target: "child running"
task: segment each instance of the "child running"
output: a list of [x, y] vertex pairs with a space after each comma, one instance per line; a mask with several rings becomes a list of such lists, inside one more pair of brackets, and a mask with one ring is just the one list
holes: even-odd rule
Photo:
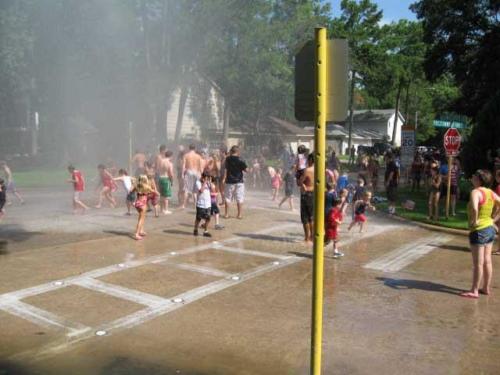
[[371, 204], [372, 193], [367, 191], [363, 195], [362, 199], [358, 200], [354, 202], [354, 219], [348, 227], [348, 232], [355, 226], [353, 225], [359, 224], [360, 228], [359, 233], [363, 233], [364, 224], [366, 223], [367, 219], [365, 214], [367, 209], [373, 210], [377, 209]]
[[272, 201], [276, 201], [282, 181], [282, 170], [280, 167], [272, 177], [271, 181], [272, 189]]
[[134, 205], [139, 215], [135, 234], [133, 238], [136, 240], [142, 240], [146, 236], [146, 232], [144, 231], [144, 227], [146, 215], [148, 199], [149, 195], [155, 192], [150, 183], [146, 175], [140, 175], [137, 180], [137, 184], [133, 187], [131, 191], [136, 193], [136, 200]]
[[94, 207], [100, 209], [102, 206], [103, 199], [106, 198], [112, 208], [115, 208], [116, 202], [112, 194], [117, 188], [115, 182], [113, 181], [113, 177], [103, 164], [99, 164], [97, 168], [99, 174], [100, 182], [98, 186], [102, 186], [99, 196], [98, 204]]
[[326, 238], [326, 245], [333, 241], [333, 258], [339, 258], [345, 255], [341, 252], [340, 252], [337, 246], [339, 240], [338, 231], [338, 227], [342, 222], [343, 218], [342, 209], [341, 207], [342, 203], [341, 199], [335, 199], [333, 203], [333, 207], [329, 212], [327, 216], [326, 225], [326, 232], [325, 230]]
[[217, 200], [218, 196], [218, 189], [217, 178], [211, 175], [210, 179], [211, 181], [210, 186], [211, 208], [211, 216], [215, 216], [215, 228], [216, 230], [220, 230], [224, 228], [224, 226], [220, 224], [219, 219], [220, 221], [220, 210], [218, 206]]
[[289, 205], [290, 211], [294, 211], [293, 202], [293, 193], [295, 181], [294, 180], [294, 166], [291, 166], [289, 171], [285, 174], [284, 179], [284, 184], [285, 196], [281, 201], [278, 206], [280, 209], [282, 205], [283, 205], [285, 201], [289, 200]]
[[194, 236], [198, 236], [198, 229], [200, 225], [201, 220], [204, 220], [202, 227], [204, 230], [203, 236], [208, 237], [212, 236], [208, 231], [208, 226], [210, 222], [212, 202], [211, 200], [210, 175], [204, 172], [201, 177], [201, 179], [196, 181], [195, 186], [195, 190], [197, 194], [196, 209], [196, 215], [193, 234]]
[[126, 201], [127, 211], [125, 215], [131, 216], [131, 208], [134, 203], [136, 199], [136, 195], [133, 188], [135, 181], [132, 177], [128, 175], [127, 171], [124, 169], [120, 169], [118, 172], [119, 177], [112, 179], [115, 181], [121, 181], [123, 185], [126, 195]]
[[73, 212], [74, 214], [78, 213], [79, 208], [84, 212], [90, 208], [80, 200], [80, 196], [83, 192], [85, 188], [85, 183], [84, 178], [81, 172], [74, 167], [75, 166], [70, 165], [68, 167], [68, 171], [72, 177], [66, 181], [73, 184], [74, 191], [73, 196]]

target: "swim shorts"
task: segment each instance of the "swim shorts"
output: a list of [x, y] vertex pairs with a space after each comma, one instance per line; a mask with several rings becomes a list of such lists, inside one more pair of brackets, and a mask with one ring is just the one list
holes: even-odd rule
[[313, 222], [314, 208], [314, 197], [313, 192], [302, 192], [301, 195], [300, 206], [301, 222], [304, 224], [308, 224]]
[[159, 177], [159, 188], [160, 196], [163, 198], [170, 198], [172, 195], [172, 184], [170, 178], [162, 176], [163, 177]]

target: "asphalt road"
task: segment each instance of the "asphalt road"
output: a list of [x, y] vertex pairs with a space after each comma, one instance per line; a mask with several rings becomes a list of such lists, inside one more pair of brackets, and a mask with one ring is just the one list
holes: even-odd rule
[[[27, 204], [7, 206], [7, 215], [0, 224], [0, 374], [274, 374], [309, 374], [312, 268], [311, 249], [303, 244], [298, 213], [280, 209], [263, 193], [250, 193], [244, 220], [224, 219], [225, 230], [213, 232], [212, 239], [192, 236], [193, 210], [175, 211], [174, 215], [146, 219], [147, 238], [139, 243], [131, 239], [136, 217], [125, 217], [123, 208], [94, 210], [85, 215], [71, 215], [70, 191], [25, 191]], [[341, 259], [332, 259], [330, 247], [326, 252], [323, 358], [323, 374], [500, 374], [500, 303], [497, 295], [500, 278], [495, 274], [492, 296], [471, 300], [460, 298], [457, 293], [470, 286], [471, 261], [465, 237], [439, 233], [389, 219], [381, 215], [371, 215], [365, 233], [346, 232], [348, 221], [342, 226], [340, 247], [346, 256]], [[494, 268], [499, 267], [499, 258], [494, 258]]]

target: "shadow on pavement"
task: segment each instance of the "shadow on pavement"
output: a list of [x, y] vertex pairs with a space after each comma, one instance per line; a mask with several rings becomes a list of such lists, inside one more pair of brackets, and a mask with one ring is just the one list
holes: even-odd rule
[[9, 242], [20, 242], [29, 240], [32, 237], [43, 234], [42, 232], [34, 231], [28, 231], [19, 225], [15, 224], [9, 224], [1, 228], [0, 233], [0, 255], [4, 255], [9, 253], [8, 247]]
[[117, 236], [121, 236], [131, 238], [132, 236], [130, 232], [125, 231], [107, 230], [103, 230], [103, 233], [117, 235]]
[[447, 250], [453, 250], [457, 251], [470, 252], [470, 249], [467, 247], [463, 246], [449, 245], [445, 244], [443, 245], [441, 244], [436, 246], [437, 248]]
[[240, 233], [239, 233], [234, 233], [236, 236], [248, 238], [256, 240], [273, 241], [281, 242], [294, 243], [296, 242], [294, 238], [282, 237], [275, 236], [263, 234]]
[[288, 252], [288, 254], [294, 255], [298, 257], [304, 258], [313, 259], [313, 255], [311, 254], [299, 252], [291, 251], [292, 252]]
[[[193, 372], [188, 370], [171, 368], [167, 368], [161, 365], [154, 364], [150, 364], [134, 359], [123, 357], [114, 357], [108, 364], [103, 367], [99, 373], [101, 375], [153, 375], [172, 375], [176, 374], [189, 375], [209, 375], [209, 372]], [[214, 373], [210, 371], [210, 375], [214, 375]]]
[[5, 375], [31, 375], [36, 373], [32, 371], [27, 369], [21, 365], [17, 363], [9, 362], [11, 361], [0, 360], [0, 374]]
[[438, 292], [456, 295], [458, 295], [464, 291], [463, 289], [459, 289], [442, 284], [427, 281], [406, 279], [397, 279], [381, 277], [377, 277], [376, 279], [383, 282], [387, 286], [399, 290], [405, 290], [416, 289], [433, 292]]
[[167, 229], [162, 232], [169, 234], [184, 235], [192, 236], [193, 235], [192, 231], [187, 231], [172, 229]]

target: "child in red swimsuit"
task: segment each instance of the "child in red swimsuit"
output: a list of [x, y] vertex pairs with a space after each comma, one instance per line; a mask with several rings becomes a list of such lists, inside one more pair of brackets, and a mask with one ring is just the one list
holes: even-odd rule
[[72, 177], [66, 181], [73, 184], [74, 191], [73, 196], [73, 213], [76, 214], [80, 208], [84, 212], [90, 208], [81, 201], [80, 196], [83, 192], [85, 188], [85, 181], [82, 173], [73, 166], [71, 164], [68, 168], [68, 171]]
[[360, 228], [360, 234], [363, 230], [364, 225], [367, 220], [365, 213], [367, 209], [375, 210], [375, 207], [371, 204], [371, 200], [372, 194], [368, 191], [363, 194], [363, 199], [357, 200], [354, 204], [354, 219], [348, 227], [348, 231], [350, 231], [354, 225], [359, 224]]
[[342, 222], [343, 218], [342, 207], [342, 199], [336, 199], [333, 201], [333, 205], [327, 216], [326, 225], [326, 230], [325, 232], [326, 236], [327, 244], [331, 241], [333, 241], [333, 251], [334, 249], [333, 258], [339, 258], [345, 255], [337, 249], [337, 244], [339, 240], [338, 233], [338, 227]]
[[110, 172], [106, 168], [104, 165], [101, 164], [97, 166], [100, 180], [98, 187], [102, 186], [101, 190], [99, 194], [99, 199], [98, 204], [94, 207], [101, 208], [103, 199], [106, 198], [112, 208], [115, 208], [116, 202], [112, 194], [113, 192], [117, 190], [117, 187]]

